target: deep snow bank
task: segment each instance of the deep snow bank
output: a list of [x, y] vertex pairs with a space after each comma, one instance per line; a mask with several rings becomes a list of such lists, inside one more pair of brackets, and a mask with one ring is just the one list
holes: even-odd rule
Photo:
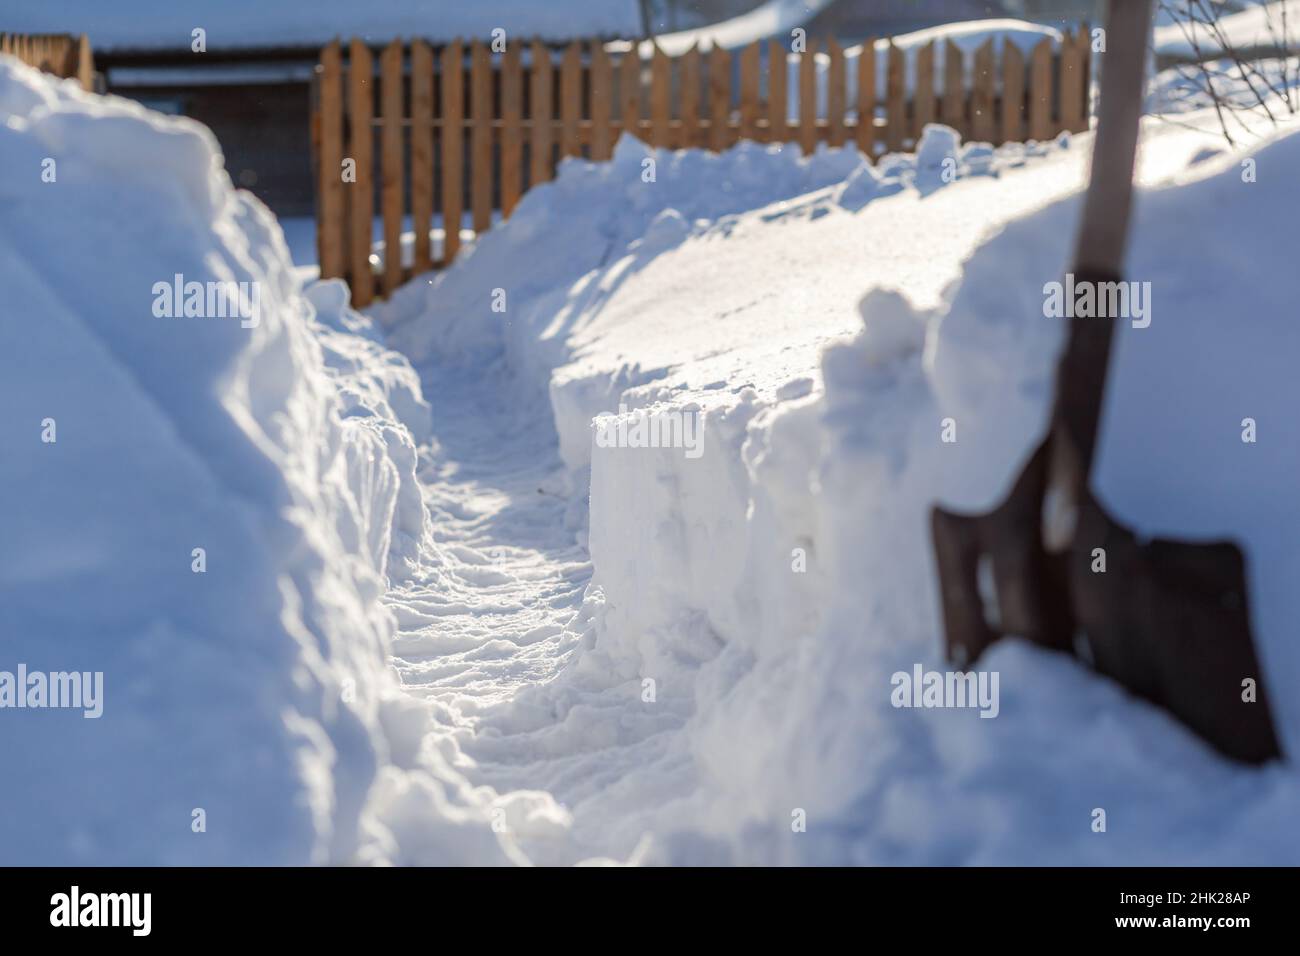
[[[852, 330], [844, 283], [805, 281], [826, 253], [803, 242], [832, 212], [853, 211], [911, 187], [926, 195], [945, 186], [945, 160], [955, 176], [979, 176], [991, 170], [993, 152], [982, 143], [962, 147], [947, 128], [933, 127], [921, 157], [891, 156], [876, 167], [864, 163], [855, 149], [825, 150], [803, 160], [795, 147], [766, 147], [745, 141], [724, 155], [697, 150], [656, 152], [632, 137], [619, 140], [612, 163], [564, 162], [556, 181], [529, 192], [506, 225], [486, 234], [445, 273], [409, 284], [370, 311], [389, 329], [390, 342], [417, 363], [434, 358], [475, 361], [502, 351], [532, 399], [551, 394], [562, 455], [576, 473], [590, 462], [592, 415], [617, 409], [621, 396], [640, 395], [630, 406], [651, 404], [658, 393], [682, 391], [680, 383], [661, 381], [668, 368], [680, 371], [698, 399], [741, 379], [769, 393], [816, 367], [821, 347]], [[914, 263], [899, 254], [904, 236], [882, 232], [869, 245], [845, 250], [841, 268], [873, 262], [881, 274], [904, 267], [909, 278], [925, 281]], [[952, 272], [926, 287], [936, 297], [984, 226], [974, 219], [933, 237], [936, 252], [952, 261]], [[713, 322], [711, 297], [737, 286], [745, 291], [736, 309]], [[1049, 144], [1005, 147], [999, 161], [1012, 166], [1051, 149]], [[754, 258], [749, 244], [728, 241], [737, 233], [765, 241], [765, 252], [780, 261]], [[667, 288], [672, 293], [672, 309], [655, 308]], [[1037, 193], [1020, 190], [1032, 204]]]
[[[558, 773], [553, 787], [573, 793], [574, 829], [612, 855], [625, 855], [650, 830], [659, 860], [979, 863], [1296, 862], [1300, 847], [1287, 819], [1300, 785], [1290, 764], [1252, 771], [1227, 764], [1171, 719], [1069, 661], [1006, 641], [982, 665], [1001, 674], [1000, 715], [893, 709], [889, 675], [916, 665], [943, 669], [927, 515], [935, 500], [975, 509], [996, 500], [1042, 431], [1062, 325], [1043, 317], [1043, 286], [1066, 268], [1087, 152], [1068, 143], [992, 151], [932, 129], [919, 154], [864, 167], [853, 152], [811, 158], [744, 144], [722, 157], [651, 152], [625, 142], [609, 165], [564, 164], [557, 182], [529, 193], [513, 218], [445, 274], [410, 288], [381, 313], [416, 358], [505, 354], [522, 378], [521, 402], [549, 393], [562, 452], [580, 500], [590, 487], [590, 546], [595, 572], [583, 618], [594, 620], [594, 637], [553, 684], [523, 691], [503, 724], [529, 725], [548, 753], [589, 753], [610, 739], [602, 692], [637, 700], [653, 678], [662, 710], [689, 714], [684, 730], [645, 744], [615, 786], [576, 788]], [[1295, 750], [1300, 718], [1288, 689], [1300, 673], [1291, 637], [1298, 515], [1283, 486], [1298, 466], [1288, 366], [1300, 352], [1284, 300], [1297, 135], [1282, 136], [1253, 154], [1264, 177], [1244, 183], [1238, 161], [1207, 135], [1155, 123], [1147, 128], [1131, 273], [1156, 287], [1154, 325], [1122, 334], [1102, 445], [1099, 489], [1118, 515], [1153, 533], [1239, 536], [1251, 553], [1252, 609], [1285, 747]], [[702, 450], [601, 446], [592, 424], [695, 415]], [[1239, 421], [1249, 415], [1272, 422], [1269, 443], [1242, 444]], [[1110, 813], [1110, 834], [1091, 831], [1096, 807]], [[506, 313], [491, 311], [494, 289], [507, 291]], [[957, 442], [942, 442], [944, 418], [956, 420]], [[808, 813], [807, 833], [791, 832], [795, 811]]]
[[[889, 673], [920, 661], [937, 668], [939, 633], [925, 515], [935, 499], [979, 509], [995, 501], [1042, 432], [1059, 330], [1041, 316], [1042, 286], [1066, 264], [1077, 204], [1067, 199], [1008, 226], [971, 256], [951, 304], [933, 313], [902, 308], [875, 294], [863, 303], [865, 329], [856, 341], [826, 354], [826, 398], [818, 409], [824, 444], [816, 474], [825, 532], [816, 545], [831, 596], [811, 664], [795, 680], [793, 722], [771, 727], [785, 739], [769, 769], [786, 765], [844, 826], [843, 834], [861, 859], [943, 862], [1295, 863], [1300, 845], [1283, 809], [1300, 795], [1294, 764], [1255, 771], [1224, 762], [1180, 725], [1075, 666], [1011, 642], [995, 649], [982, 666], [1001, 672], [1002, 712], [998, 720], [972, 722], [941, 711], [922, 719], [890, 707], [878, 690]], [[1300, 433], [1284, 410], [1295, 403], [1292, 366], [1300, 341], [1287, 315], [1286, 235], [1296, 193], [1282, 175], [1266, 190], [1244, 182], [1235, 156], [1141, 195], [1127, 274], [1153, 284], [1155, 317], [1150, 328], [1122, 330], [1106, 402], [1096, 487], [1115, 515], [1145, 533], [1204, 539], [1227, 534], [1241, 541], [1249, 556], [1252, 615], [1284, 747], [1293, 754], [1300, 738], [1300, 714], [1291, 689], [1300, 672], [1294, 641], [1297, 508], [1287, 488], [1300, 466]], [[1253, 153], [1259, 167], [1282, 172], [1300, 157], [1300, 137], [1293, 132]], [[925, 335], [882, 355], [871, 343], [873, 331], [910, 317]], [[1241, 422], [1253, 409], [1275, 423], [1268, 445], [1243, 443]], [[1092, 833], [1086, 822], [1095, 807], [1106, 808], [1112, 822], [1107, 835]], [[938, 423], [951, 415], [961, 432], [952, 446], [938, 442]], [[801, 859], [818, 855], [811, 842], [790, 848]], [[1223, 237], [1231, 251], [1201, 237]]]
[[[342, 286], [324, 283], [302, 294], [276, 221], [253, 197], [233, 191], [210, 133], [199, 125], [155, 115], [127, 101], [89, 96], [3, 58], [0, 62], [0, 143], [4, 308], [0, 323], [1, 491], [7, 508], [0, 554], [0, 671], [103, 673], [102, 717], [86, 720], [78, 709], [0, 709], [0, 749], [8, 767], [0, 826], [0, 860], [10, 863], [293, 863], [404, 859], [393, 835], [419, 816], [419, 840], [451, 859], [507, 859], [476, 800], [419, 753], [420, 717], [395, 693], [386, 655], [393, 622], [378, 601], [386, 582], [438, 557], [415, 478], [417, 443], [428, 436], [430, 411], [408, 362], [379, 345], [371, 322], [345, 308]], [[243, 283], [242, 312], [206, 297], [214, 282]]]

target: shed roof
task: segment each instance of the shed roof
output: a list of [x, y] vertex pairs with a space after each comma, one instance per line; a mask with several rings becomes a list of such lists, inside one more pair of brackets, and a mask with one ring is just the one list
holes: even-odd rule
[[550, 40], [592, 36], [611, 38], [641, 35], [641, 19], [637, 0], [356, 0], [217, 0], [58, 0], [52, 3], [29, 0], [0, 0], [0, 27], [15, 33], [87, 33], [96, 52], [189, 52], [193, 29], [204, 28], [208, 51], [283, 49], [321, 46], [337, 36], [359, 36], [380, 44], [398, 36], [418, 36], [435, 41], [475, 37], [487, 39], [497, 27], [514, 36], [538, 36]]

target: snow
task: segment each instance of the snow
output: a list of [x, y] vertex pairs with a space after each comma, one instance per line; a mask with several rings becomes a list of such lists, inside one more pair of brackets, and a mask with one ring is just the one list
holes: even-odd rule
[[[1062, 324], [1043, 317], [1043, 287], [1067, 268], [1091, 135], [992, 149], [931, 125], [916, 150], [868, 164], [854, 151], [743, 143], [724, 154], [658, 151], [624, 138], [608, 164], [571, 160], [443, 272], [419, 277], [360, 316], [337, 280], [303, 287], [280, 227], [252, 197], [232, 189], [207, 131], [120, 100], [93, 96], [0, 61], [0, 152], [9, 176], [2, 278], [13, 313], [33, 320], [0, 325], [6, 448], [0, 485], [15, 510], [0, 558], [0, 596], [13, 637], [0, 666], [105, 671], [105, 713], [0, 712], [0, 749], [33, 772], [11, 780], [0, 837], [6, 861], [53, 863], [567, 863], [1160, 864], [1300, 862], [1295, 763], [1249, 769], [1227, 762], [1174, 720], [1073, 661], [1008, 639], [980, 661], [1000, 678], [999, 714], [892, 707], [892, 673], [945, 669], [927, 521], [933, 503], [983, 509], [1000, 498], [1045, 425]], [[1248, 551], [1252, 621], [1285, 751], [1300, 741], [1300, 654], [1293, 642], [1300, 514], [1287, 480], [1300, 468], [1290, 244], [1300, 124], [1251, 115], [1254, 182], [1202, 112], [1145, 123], [1129, 277], [1153, 283], [1153, 324], [1119, 332], [1095, 484], [1108, 509], [1146, 534], [1237, 537]], [[259, 282], [259, 320], [153, 317], [151, 288], [174, 276]], [[609, 447], [609, 425], [687, 427], [698, 446]], [[58, 183], [40, 182], [43, 157], [58, 159]], [[1258, 421], [1259, 442], [1239, 440], [1244, 417]], [[1109, 833], [1091, 831], [1095, 807], [1109, 812]], [[57, 420], [58, 442], [40, 442], [43, 419]], [[206, 548], [206, 573], [191, 572], [192, 548]], [[194, 808], [207, 810], [206, 833], [189, 829]], [[939, 440], [950, 416], [959, 440]]]
[[[95, 97], [0, 58], [0, 158], [9, 174], [0, 188], [6, 211], [0, 271], [10, 320], [1, 324], [4, 455], [0, 479], [9, 508], [0, 560], [0, 600], [7, 611], [2, 669], [103, 672], [103, 716], [93, 721], [69, 711], [7, 709], [0, 714], [0, 747], [11, 764], [0, 828], [0, 855], [12, 864], [303, 864], [406, 859], [397, 844], [406, 814], [423, 810], [419, 838], [449, 861], [506, 862], [519, 854], [488, 827], [488, 808], [456, 773], [420, 750], [422, 714], [399, 689], [387, 660], [395, 622], [380, 600], [388, 585], [438, 561], [438, 550], [416, 477], [417, 446], [429, 440], [430, 411], [408, 362], [380, 345], [374, 323], [344, 307], [347, 291], [336, 281], [301, 290], [275, 219], [251, 195], [233, 190], [210, 132], [194, 123], [155, 115], [126, 100]], [[261, 303], [255, 318], [156, 317], [154, 285], [179, 273], [188, 281], [256, 282]], [[41, 181], [46, 158], [55, 160], [56, 181]]]
[[[942, 91], [949, 43], [962, 53], [965, 84], [972, 85], [975, 52], [986, 43], [992, 40], [995, 53], [1000, 59], [1007, 44], [1014, 44], [1026, 57], [1044, 40], [1050, 41], [1053, 51], [1058, 50], [1063, 39], [1063, 33], [1053, 27], [1012, 19], [970, 21], [925, 29], [893, 38], [893, 45], [904, 52], [906, 89], [910, 93], [914, 88], [916, 72], [913, 62], [918, 51], [929, 44], [934, 43], [934, 89]], [[876, 89], [883, 92], [887, 87], [888, 41], [877, 40], [874, 45], [877, 70]], [[849, 103], [856, 100], [856, 63], [861, 47], [854, 47], [846, 51], [846, 62], [852, 59], [853, 67], [846, 65], [846, 76], [849, 80]], [[1001, 76], [995, 78], [1000, 90]], [[791, 79], [795, 82], [796, 73], [792, 72]]]
[[1185, 59], [1212, 59], [1223, 54], [1225, 45], [1229, 51], [1243, 52], [1262, 47], [1279, 53], [1300, 51], [1300, 0], [1275, 0], [1271, 3], [1235, 4], [1243, 9], [1221, 13], [1213, 27], [1204, 23], [1204, 14], [1196, 7], [1190, 15], [1185, 4], [1164, 13], [1163, 22], [1158, 22], [1153, 35], [1153, 48], [1158, 56]]
[[1272, 0], [1157, 0], [1153, 19], [1155, 29], [1179, 23], [1184, 23], [1195, 16], [1204, 20], [1204, 12], [1207, 8], [1221, 15], [1230, 15]]
[[[589, 855], [669, 863], [1295, 863], [1300, 845], [1287, 821], [1300, 784], [1291, 764], [1256, 770], [1229, 764], [1169, 717], [1068, 660], [1007, 640], [983, 662], [1002, 676], [1000, 716], [891, 708], [889, 678], [896, 670], [943, 669], [927, 517], [933, 502], [978, 509], [997, 501], [1044, 426], [1061, 326], [1042, 319], [1042, 286], [1066, 268], [1090, 136], [992, 151], [931, 127], [917, 157], [891, 157], [871, 168], [850, 152], [741, 145], [724, 155], [657, 152], [624, 140], [609, 165], [571, 161], [447, 272], [417, 280], [373, 313], [452, 412], [425, 497], [455, 520], [467, 584], [483, 562], [499, 571], [476, 602], [459, 593], [403, 624], [398, 653], [405, 683], [433, 699], [471, 778], [498, 791], [548, 792], [567, 812], [564, 829], [519, 837], [539, 862], [573, 862]], [[1103, 434], [1098, 490], [1117, 516], [1147, 533], [1238, 536], [1251, 554], [1252, 613], [1270, 687], [1287, 688], [1300, 667], [1290, 636], [1297, 514], [1281, 485], [1299, 464], [1287, 365], [1300, 345], [1286, 318], [1286, 175], [1300, 146], [1294, 125], [1265, 136], [1252, 155], [1268, 176], [1243, 184], [1237, 158], [1210, 134], [1153, 121], [1146, 127], [1131, 274], [1156, 286], [1153, 326], [1122, 332]], [[598, 447], [592, 420], [699, 415], [704, 450]], [[1300, 714], [1284, 692], [1273, 697], [1284, 746], [1295, 749]], [[1253, 411], [1276, 431], [1267, 444], [1243, 445], [1238, 422]], [[402, 606], [434, 606], [434, 592], [413, 585], [392, 598]], [[580, 604], [573, 588], [585, 542], [592, 574]], [[1188, 239], [1209, 234], [1231, 236], [1231, 257]], [[1111, 813], [1111, 836], [1091, 832], [1091, 810]], [[940, 443], [940, 421], [958, 418], [958, 443]], [[526, 531], [529, 548], [490, 558]], [[808, 833], [791, 833], [792, 812], [808, 813]], [[507, 291], [506, 312], [492, 312], [493, 289]], [[792, 549], [805, 550], [807, 572], [792, 571]], [[502, 642], [483, 616], [508, 620]], [[469, 629], [479, 642], [441, 643]]]
[[[1186, 121], [1188, 113], [1203, 111], [1217, 102], [1229, 108], [1223, 111], [1229, 131], [1235, 138], [1243, 134], [1250, 136], [1250, 122], [1244, 125], [1231, 118], [1242, 112], [1260, 112], [1264, 107], [1284, 115], [1300, 108], [1300, 57], [1256, 59], [1243, 68], [1235, 59], [1210, 60], [1204, 63], [1178, 64], [1156, 75], [1148, 88], [1147, 111], [1164, 115], [1178, 114], [1178, 121]], [[1219, 114], [1212, 114], [1209, 118], [1217, 124]]]
[[396, 36], [417, 36], [436, 41], [449, 41], [457, 37], [487, 39], [495, 28], [507, 29], [509, 35], [565, 39], [581, 36], [639, 36], [642, 27], [636, 0], [495, 0], [469, 3], [457, 0], [371, 0], [361, 6], [349, 0], [313, 0], [309, 17], [297, 6], [248, 0], [132, 0], [129, 18], [100, 0], [60, 0], [56, 3], [32, 3], [27, 0], [0, 0], [0, 20], [8, 31], [20, 33], [87, 33], [95, 51], [156, 50], [190, 50], [192, 30], [201, 28], [207, 31], [208, 50], [320, 46], [339, 36], [359, 36], [375, 42], [387, 42]]
[[[702, 50], [711, 49], [715, 46], [731, 50], [771, 38], [787, 39], [795, 28], [801, 27], [833, 2], [833, 0], [766, 0], [749, 11], [726, 20], [691, 29], [656, 35], [653, 43], [644, 40], [637, 48], [643, 60], [653, 55], [655, 45], [670, 57], [680, 56], [696, 45]], [[631, 46], [627, 41], [607, 45], [611, 52], [622, 52]]]
[[[1049, 26], [1021, 20], [1003, 18], [952, 23], [916, 31], [894, 38], [894, 46], [911, 52], [933, 42], [936, 46], [936, 56], [941, 56], [940, 48], [951, 42], [968, 58], [982, 45], [990, 40], [1015, 43], [1022, 53], [1028, 53], [1044, 39], [1050, 39], [1055, 47], [1062, 38], [1061, 31]], [[876, 41], [875, 48], [879, 54], [887, 50], [888, 42]]]

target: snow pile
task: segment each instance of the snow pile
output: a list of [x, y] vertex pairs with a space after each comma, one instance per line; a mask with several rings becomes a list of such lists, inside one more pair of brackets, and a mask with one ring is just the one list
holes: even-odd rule
[[[575, 327], [640, 267], [712, 224], [780, 197], [791, 198], [840, 182], [860, 164], [860, 156], [849, 150], [823, 150], [807, 162], [799, 160], [797, 149], [767, 148], [746, 141], [724, 156], [700, 150], [654, 152], [633, 137], [619, 140], [612, 162], [599, 164], [570, 159], [563, 161], [557, 181], [529, 192], [506, 226], [494, 229], [479, 238], [474, 256], [461, 256], [449, 271], [434, 279], [411, 283], [371, 311], [391, 331], [391, 344], [417, 362], [470, 350], [482, 354], [504, 345], [511, 362], [545, 393], [551, 369], [562, 361]], [[494, 322], [495, 289], [505, 289], [505, 324]], [[590, 281], [594, 269], [619, 263], [602, 283]], [[563, 222], [567, 238], [561, 242], [549, 241], [558, 221]], [[410, 321], [432, 313], [436, 320]]]
[[[1300, 849], [1283, 810], [1300, 795], [1295, 767], [1251, 771], [1226, 763], [1163, 714], [1054, 656], [1006, 642], [981, 664], [1002, 674], [1001, 718], [983, 722], [942, 712], [928, 720], [889, 707], [879, 690], [889, 674], [919, 661], [935, 668], [938, 630], [926, 527], [927, 507], [936, 500], [975, 510], [998, 502], [1043, 429], [1058, 328], [1041, 318], [1041, 286], [1065, 266], [1076, 203], [1064, 201], [1011, 225], [972, 256], [950, 305], [933, 313], [906, 308], [877, 292], [863, 301], [863, 336], [825, 356], [824, 449], [815, 480], [825, 496], [826, 535], [814, 543], [832, 594], [811, 666], [801, 675], [786, 714], [799, 716], [771, 728], [786, 741], [769, 768], [794, 765], [803, 792], [815, 794], [827, 815], [845, 814], [851, 853], [879, 862], [1296, 862]], [[1149, 329], [1123, 329], [1106, 406], [1096, 488], [1116, 517], [1146, 534], [1206, 539], [1227, 535], [1242, 541], [1250, 557], [1252, 615], [1284, 745], [1293, 752], [1300, 734], [1300, 711], [1289, 688], [1300, 673], [1300, 660], [1290, 636], [1298, 605], [1286, 582], [1296, 575], [1298, 512], [1285, 487], [1300, 464], [1300, 432], [1282, 411], [1295, 401], [1287, 368], [1300, 340], [1285, 317], [1287, 193], [1244, 184], [1236, 161], [1219, 162], [1200, 181], [1144, 193], [1127, 272], [1155, 288], [1158, 316]], [[1293, 134], [1255, 152], [1261, 168], [1285, 170], [1300, 156], [1300, 136]], [[870, 341], [874, 325], [900, 325], [913, 317], [912, 346], [882, 351]], [[1266, 447], [1242, 443], [1241, 422], [1255, 410], [1279, 429]], [[1185, 238], [1227, 228], [1242, 246], [1225, 259]], [[1094, 834], [1086, 824], [1095, 806], [1110, 813], [1112, 838]], [[961, 431], [952, 446], [937, 442], [940, 423], [951, 416]], [[821, 847], [794, 845], [801, 860], [834, 849], [828, 836]]]
[[[555, 182], [529, 192], [506, 226], [490, 231], [446, 273], [410, 284], [371, 312], [390, 330], [390, 343], [418, 363], [470, 354], [483, 358], [500, 349], [536, 399], [551, 394], [562, 456], [582, 487], [591, 451], [590, 419], [597, 412], [614, 410], [629, 388], [651, 396], [675, 387], [658, 381], [668, 365], [687, 367], [724, 385], [736, 374], [758, 375], [771, 390], [786, 383], [784, 365], [771, 369], [768, 361], [739, 362], [731, 352], [762, 348], [762, 336], [749, 335], [753, 322], [774, 323], [771, 346], [805, 345], [797, 327], [811, 332], [799, 369], [812, 371], [822, 345], [849, 330], [843, 314], [822, 299], [830, 295], [843, 306], [839, 284], [794, 282], [779, 296], [758, 296], [723, 334], [712, 320], [683, 335], [678, 314], [659, 319], [652, 300], [664, 294], [658, 284], [634, 281], [649, 266], [658, 275], [675, 274], [672, 287], [681, 309], [692, 311], [695, 288], [717, 288], [732, 271], [733, 234], [761, 222], [788, 261], [813, 265], [801, 248], [807, 229], [836, 210], [856, 211], [871, 201], [909, 189], [925, 196], [951, 182], [993, 172], [993, 166], [1012, 168], [1070, 144], [1066, 134], [1055, 144], [1010, 144], [995, 151], [983, 143], [961, 144], [955, 130], [934, 124], [925, 131], [919, 154], [895, 154], [871, 165], [854, 149], [821, 149], [805, 160], [795, 147], [744, 142], [722, 156], [701, 150], [655, 151], [633, 138], [621, 138], [608, 165], [566, 159]], [[769, 263], [759, 260], [742, 270], [741, 285], [756, 290], [777, 284]], [[880, 244], [863, 252], [885, 271], [899, 258], [895, 237], [880, 235]], [[954, 238], [965, 250], [984, 227], [972, 219]], [[714, 353], [730, 360], [715, 367], [706, 361]], [[617, 369], [607, 368], [610, 357], [624, 356]], [[492, 309], [497, 297], [505, 299], [503, 314]], [[858, 261], [850, 249], [841, 261]], [[739, 212], [769, 207], [743, 218]], [[644, 287], [649, 297], [629, 294]]]
[[[894, 709], [891, 674], [944, 668], [927, 517], [935, 501], [973, 510], [997, 502], [1045, 426], [1062, 323], [1043, 318], [1043, 286], [1066, 271], [1090, 137], [1028, 147], [960, 146], [949, 130], [929, 129], [918, 154], [865, 165], [851, 149], [797, 160], [794, 149], [743, 144], [722, 157], [661, 152], [623, 141], [612, 164], [564, 163], [556, 182], [529, 192], [513, 217], [446, 272], [409, 288], [380, 315], [417, 364], [499, 370], [503, 356], [520, 381], [496, 386], [522, 408], [548, 393], [560, 450], [575, 496], [571, 525], [579, 528], [589, 487], [589, 547], [594, 570], [564, 673], [479, 716], [482, 732], [459, 743], [496, 780], [510, 776], [496, 761], [530, 755], [527, 779], [567, 807], [575, 841], [588, 851], [673, 862], [1062, 863], [1297, 862], [1300, 844], [1288, 820], [1300, 790], [1293, 764], [1250, 770], [1226, 762], [1173, 720], [1063, 657], [1004, 641], [980, 665], [1001, 675], [999, 717], [988, 721], [972, 711]], [[1300, 710], [1287, 689], [1300, 675], [1293, 640], [1300, 515], [1285, 484], [1300, 465], [1290, 361], [1300, 348], [1288, 301], [1288, 242], [1300, 137], [1290, 126], [1254, 151], [1258, 180], [1243, 182], [1238, 155], [1211, 156], [1212, 136], [1156, 122], [1148, 126], [1129, 274], [1154, 286], [1153, 325], [1121, 332], [1102, 439], [1098, 491], [1117, 517], [1150, 534], [1238, 537], [1250, 553], [1252, 615], [1285, 749], [1300, 742]], [[1243, 418], [1269, 423], [1268, 441], [1242, 442]], [[1109, 833], [1093, 833], [1093, 810], [1108, 811]], [[956, 442], [943, 442], [944, 419], [955, 421]]]
[[[435, 756], [420, 753], [424, 717], [397, 690], [387, 658], [394, 622], [378, 600], [389, 582], [437, 565], [438, 555], [416, 480], [417, 444], [428, 439], [430, 411], [408, 362], [379, 345], [373, 323], [344, 307], [344, 288], [331, 282], [302, 294], [275, 219], [251, 195], [233, 191], [210, 133], [195, 124], [147, 112], [130, 101], [92, 97], [6, 59], [0, 60], [0, 151], [6, 319], [0, 326], [0, 403], [4, 408], [0, 491], [8, 504], [0, 577], [7, 626], [0, 671], [102, 673], [102, 716], [85, 720], [81, 709], [16, 708], [0, 680], [0, 747], [13, 769], [6, 782], [0, 856], [16, 864], [292, 864], [407, 858], [396, 837], [419, 810], [419, 838], [447, 859], [502, 860], [518, 857], [490, 831], [485, 803]], [[224, 307], [212, 291], [243, 291]]]

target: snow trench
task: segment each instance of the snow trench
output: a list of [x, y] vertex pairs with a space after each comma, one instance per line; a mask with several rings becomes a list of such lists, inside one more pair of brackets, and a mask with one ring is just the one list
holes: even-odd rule
[[[17, 766], [0, 832], [4, 863], [430, 864], [711, 863], [1295, 863], [1297, 775], [1290, 761], [1251, 771], [1226, 762], [1176, 722], [1069, 660], [1006, 640], [980, 662], [1001, 677], [997, 715], [894, 707], [891, 674], [943, 666], [927, 521], [933, 502], [978, 509], [996, 500], [1043, 429], [1061, 326], [1042, 317], [1042, 287], [1064, 270], [1087, 153], [1073, 140], [992, 149], [931, 126], [916, 153], [866, 165], [855, 152], [741, 145], [724, 154], [654, 152], [626, 139], [610, 163], [569, 162], [443, 274], [419, 278], [362, 317], [337, 281], [300, 287], [275, 219], [229, 181], [209, 132], [0, 61], [0, 159], [18, 174], [0, 182], [6, 315], [0, 325], [0, 398], [5, 408], [0, 484], [14, 502], [0, 554], [0, 600], [7, 626], [0, 667], [103, 672], [103, 716], [32, 708], [0, 713], [0, 748]], [[1283, 195], [1300, 139], [1286, 127], [1252, 149], [1260, 177], [1245, 187], [1236, 154], [1210, 154], [1200, 133], [1149, 129], [1130, 271], [1156, 290], [1154, 323], [1120, 335], [1097, 484], [1115, 514], [1151, 533], [1239, 537], [1249, 552], [1255, 635], [1272, 685], [1300, 677], [1291, 629], [1300, 522], [1287, 484], [1300, 466], [1292, 366], [1299, 351], [1287, 283], [1293, 215]], [[255, 316], [159, 315], [159, 292], [179, 282], [256, 284]], [[1294, 701], [1278, 693], [1275, 717], [1288, 753], [1300, 732]], [[1250, 415], [1268, 439], [1244, 446], [1238, 422]], [[1092, 830], [1095, 808], [1109, 812], [1109, 833]]]
[[[565, 163], [556, 182], [529, 193], [512, 218], [445, 274], [408, 287], [374, 314], [423, 373], [436, 407], [445, 367], [484, 369], [508, 415], [530, 419], [548, 409], [559, 458], [536, 464], [538, 490], [570, 497], [550, 511], [590, 553], [591, 577], [579, 606], [558, 612], [544, 679], [433, 689], [469, 776], [495, 790], [543, 790], [562, 808], [539, 832], [517, 831], [521, 846], [540, 862], [572, 862], [587, 854], [663, 863], [1107, 864], [1293, 861], [1300, 855], [1284, 820], [1299, 783], [1290, 763], [1249, 770], [1229, 763], [1169, 717], [1071, 661], [1007, 640], [981, 662], [1002, 677], [999, 715], [894, 708], [890, 675], [916, 667], [944, 670], [927, 519], [934, 502], [976, 510], [996, 502], [1043, 431], [1062, 327], [1043, 318], [1043, 285], [1065, 271], [1086, 154], [1069, 141], [992, 150], [932, 127], [917, 154], [867, 166], [851, 151], [822, 151], [810, 158], [744, 143], [726, 155], [655, 152], [625, 140], [610, 164]], [[1131, 270], [1157, 287], [1161, 328], [1125, 330], [1108, 403], [1130, 413], [1108, 418], [1098, 483], [1108, 505], [1149, 533], [1239, 537], [1252, 555], [1252, 605], [1272, 687], [1297, 674], [1286, 580], [1297, 560], [1277, 521], [1297, 448], [1286, 422], [1266, 453], [1246, 461], [1236, 422], [1206, 395], [1265, 409], [1284, 406], [1288, 387], [1282, 356], [1254, 378], [1269, 341], [1296, 355], [1274, 278], [1285, 273], [1285, 207], [1263, 190], [1243, 194], [1236, 158], [1206, 159], [1204, 138], [1151, 133]], [[1205, 260], [1202, 282], [1187, 283], [1189, 234], [1233, 236], [1231, 274]], [[1285, 170], [1298, 140], [1286, 130], [1255, 149], [1257, 163]], [[1290, 703], [1275, 696], [1275, 717], [1291, 747], [1300, 728]], [[438, 629], [419, 621], [401, 641], [427, 654]], [[1099, 836], [1090, 825], [1099, 806], [1123, 835]], [[661, 448], [644, 436], [684, 434], [689, 439]], [[515, 648], [484, 654], [511, 671]], [[496, 290], [506, 290], [505, 312], [491, 309]], [[1228, 305], [1249, 288], [1253, 308]], [[1250, 317], [1225, 328], [1223, 311]], [[958, 441], [940, 437], [951, 419]]]

